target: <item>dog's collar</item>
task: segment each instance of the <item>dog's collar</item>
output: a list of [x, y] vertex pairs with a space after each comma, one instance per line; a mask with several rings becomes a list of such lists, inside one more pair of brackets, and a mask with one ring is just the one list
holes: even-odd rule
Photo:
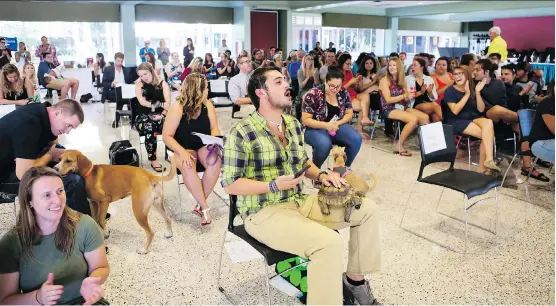
[[90, 168], [83, 174], [83, 178], [85, 178], [90, 175], [90, 174], [92, 171], [94, 167], [94, 164], [92, 164]]

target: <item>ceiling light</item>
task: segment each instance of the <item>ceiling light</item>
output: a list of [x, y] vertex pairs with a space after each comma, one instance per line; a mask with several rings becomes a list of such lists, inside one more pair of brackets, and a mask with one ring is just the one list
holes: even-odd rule
[[420, 5], [423, 5], [425, 3], [420, 2], [416, 4]]

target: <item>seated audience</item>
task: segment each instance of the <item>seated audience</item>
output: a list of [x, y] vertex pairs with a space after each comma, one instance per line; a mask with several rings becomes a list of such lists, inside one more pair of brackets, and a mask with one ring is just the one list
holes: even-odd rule
[[328, 157], [333, 145], [338, 145], [344, 147], [347, 155], [346, 166], [350, 167], [360, 149], [362, 142], [362, 138], [354, 128], [350, 125], [353, 115], [349, 94], [346, 89], [342, 87], [343, 79], [343, 74], [338, 68], [331, 68], [328, 72], [324, 84], [309, 90], [302, 100], [302, 123], [306, 126], [305, 135], [305, 140], [313, 149], [313, 162], [319, 169]]
[[[144, 47], [140, 49], [139, 54], [142, 64], [143, 63], [148, 61], [147, 57], [147, 53], [151, 52], [154, 56], [155, 52], [155, 50], [154, 49], [150, 47], [151, 41], [149, 40], [145, 40], [144, 45]], [[153, 58], [154, 60], [154, 57]], [[154, 65], [153, 66], [154, 68]]]
[[325, 59], [325, 63], [319, 70], [320, 81], [324, 83], [329, 67], [335, 65], [336, 61], [334, 52], [330, 51], [331, 50], [326, 50], [324, 53]]
[[237, 69], [237, 65], [233, 59], [230, 50], [226, 50], [224, 53], [228, 55], [229, 60], [231, 61], [232, 69], [232, 73], [230, 77], [230, 78], [234, 76], [238, 73], [239, 69]]
[[105, 68], [108, 64], [108, 67], [110, 64], [105, 62], [105, 59], [103, 53], [97, 53], [96, 56], [96, 60], [94, 64], [93, 65], [93, 69], [95, 77], [103, 73]]
[[405, 60], [406, 62], [407, 57], [407, 53], [405, 52], [400, 52], [399, 55], [400, 61], [401, 61], [404, 68], [404, 71], [407, 71], [408, 67], [409, 69], [411, 65], [406, 65]]
[[354, 77], [352, 72], [351, 63], [351, 56], [348, 54], [342, 54], [338, 60], [338, 66], [344, 75], [343, 86], [348, 92], [350, 97], [353, 109], [356, 112], [361, 112], [357, 120], [357, 131], [361, 134], [362, 138], [366, 140], [370, 139], [370, 135], [369, 135], [363, 131], [363, 126], [367, 125], [371, 125], [374, 123], [369, 119], [370, 107], [370, 96], [365, 93], [357, 94], [355, 88], [359, 87], [359, 83], [362, 79], [362, 76]]
[[167, 81], [170, 88], [174, 88], [180, 91], [181, 87], [180, 85], [181, 83], [180, 75], [184, 70], [183, 63], [180, 61], [178, 52], [172, 52], [171, 56], [171, 60], [167, 63], [166, 68], [166, 72], [168, 79]]
[[218, 79], [222, 77], [231, 78], [231, 77], [233, 73], [233, 62], [229, 57], [228, 53], [223, 53], [221, 56], [221, 60], [216, 66], [216, 78]]
[[426, 58], [422, 58], [426, 61], [427, 65], [427, 69], [429, 73], [429, 75], [435, 72], [435, 55], [431, 54], [426, 54]]
[[38, 71], [38, 76], [39, 84], [41, 84], [48, 89], [60, 90], [61, 92], [60, 98], [65, 98], [71, 87], [71, 99], [75, 100], [78, 91], [79, 85], [79, 81], [74, 78], [62, 78], [58, 71], [53, 69], [57, 68], [56, 67], [53, 62], [53, 58], [52, 54], [48, 53], [43, 55], [44, 61], [39, 64]]
[[526, 90], [526, 92], [528, 99], [524, 101], [525, 103], [524, 108], [534, 108], [535, 105], [542, 100], [542, 95], [541, 97], [542, 89], [539, 84], [539, 83], [534, 81], [530, 79], [528, 74], [527, 63], [523, 62], [519, 62], [516, 67], [516, 75], [515, 84], [521, 87]]
[[[459, 67], [459, 63], [457, 58], [452, 57], [447, 61], [449, 62], [448, 69], [447, 71], [451, 73], [458, 65]], [[438, 63], [438, 60], [440, 60], [440, 57], [437, 61], [436, 63]], [[436, 70], [436, 64], [435, 66], [435, 72]], [[442, 56], [441, 58], [443, 58]]]
[[[129, 103], [127, 99], [118, 100], [116, 94], [116, 87], [120, 85], [127, 84], [132, 84], [136, 80], [132, 80], [127, 68], [123, 66], [124, 54], [120, 52], [116, 52], [114, 56], [114, 65], [106, 67], [103, 74], [102, 81], [102, 85], [103, 89], [101, 99], [102, 104], [107, 100], [117, 103], [116, 108], [118, 110], [123, 110], [123, 106]], [[115, 120], [112, 124], [112, 128], [118, 128], [120, 119], [118, 112], [116, 112], [115, 116]]]
[[291, 79], [292, 93], [292, 101], [297, 101], [297, 97], [299, 96], [300, 88], [299, 89], [298, 75], [298, 71], [302, 66], [302, 62], [304, 55], [304, 51], [300, 49], [295, 52], [295, 56], [292, 56], [289, 64], [288, 65], [288, 73]]
[[415, 94], [406, 90], [407, 87], [402, 62], [397, 58], [389, 60], [387, 74], [381, 79], [379, 85], [383, 115], [385, 119], [404, 121], [405, 124], [398, 140], [399, 143], [395, 143], [394, 154], [409, 157], [413, 154], [407, 150], [405, 146], [405, 142], [410, 133], [416, 128], [418, 124], [424, 125], [429, 123], [429, 116], [418, 110], [408, 107], [408, 102], [415, 97]]
[[260, 67], [265, 67], [270, 65], [270, 61], [266, 59], [264, 54], [264, 50], [255, 48], [252, 53], [252, 62], [253, 70], [254, 70]]
[[409, 90], [415, 95], [412, 107], [415, 109], [427, 114], [432, 122], [437, 122], [442, 120], [442, 111], [440, 105], [437, 103], [438, 95], [436, 91], [434, 80], [429, 75], [426, 64], [427, 64], [424, 59], [418, 58], [413, 61], [412, 68], [413, 75], [407, 76], [406, 81]]
[[474, 65], [478, 60], [477, 56], [475, 54], [471, 53], [466, 53], [468, 54], [465, 54], [461, 57], [460, 66], [465, 66], [470, 69], [473, 69]]
[[188, 74], [195, 73], [204, 74], [203, 61], [201, 57], [195, 57], [190, 63], [188, 67], [184, 69], [179, 78], [183, 81]]
[[139, 103], [138, 107], [135, 111], [136, 118], [134, 120], [134, 125], [141, 135], [145, 136], [145, 145], [149, 160], [154, 171], [159, 172], [165, 171], [157, 159], [157, 135], [162, 131], [163, 119], [166, 115], [171, 103], [171, 94], [168, 84], [163, 80], [159, 78], [150, 64], [146, 63], [142, 63], [137, 68], [137, 73], [140, 79], [136, 84], [136, 96]]
[[[198, 203], [192, 211], [201, 217], [201, 226], [210, 224], [212, 220], [210, 213], [210, 209], [206, 200], [212, 192], [220, 174], [221, 166], [220, 148], [213, 145], [205, 145], [198, 136], [191, 134], [196, 133], [214, 136], [221, 136], [215, 109], [212, 103], [208, 98], [208, 82], [202, 75], [192, 74], [185, 79], [180, 95], [170, 109], [164, 125], [163, 138], [165, 143], [175, 154], [175, 159], [178, 168], [182, 174], [184, 183]], [[197, 168], [199, 164], [203, 166], [204, 172], [202, 179], [198, 177]]]
[[24, 83], [29, 82], [33, 87], [35, 91], [35, 96], [38, 95], [40, 96], [38, 80], [36, 73], [35, 66], [31, 63], [27, 63], [23, 66], [22, 73], [22, 78], [25, 79]]
[[431, 74], [431, 76], [435, 83], [435, 87], [438, 95], [438, 104], [441, 104], [444, 98], [444, 94], [446, 90], [454, 84], [452, 72], [453, 70], [449, 66], [447, 57], [440, 57], [436, 62], [435, 69], [435, 73]]
[[[502, 67], [501, 74], [502, 79], [506, 88], [507, 106], [509, 110], [516, 112], [522, 108], [521, 106], [523, 98], [528, 99], [528, 97], [525, 89], [513, 83], [515, 78], [514, 67], [513, 65], [507, 65]], [[523, 165], [521, 172], [523, 175], [527, 175], [530, 169], [532, 162], [531, 156], [522, 156]], [[541, 181], [548, 182], [549, 178], [534, 168], [531, 177]], [[524, 139], [521, 143], [521, 151], [530, 151], [530, 142]], [[518, 135], [521, 136], [518, 131]]]
[[154, 53], [150, 52], [148, 52], [145, 54], [146, 62], [151, 64], [151, 65], [154, 69], [156, 74], [159, 78], [160, 79], [164, 80], [163, 64], [162, 63], [160, 60], [156, 59]]
[[320, 84], [318, 73], [318, 69], [314, 67], [314, 60], [312, 55], [308, 54], [303, 57], [302, 64], [301, 68], [297, 71], [297, 78], [299, 85], [299, 96], [303, 100], [303, 95], [315, 86]]
[[368, 55], [362, 59], [360, 66], [357, 72], [357, 76], [362, 76], [362, 79], [357, 89], [358, 93], [364, 93], [369, 94], [373, 92], [378, 92], [378, 85], [379, 81], [378, 76], [377, 61], [372, 57]]
[[109, 274], [110, 270], [104, 245], [103, 235], [98, 225], [91, 217], [79, 213], [66, 206], [66, 194], [62, 177], [53, 169], [45, 167], [32, 167], [23, 175], [19, 191], [19, 203], [20, 207], [17, 225], [0, 239], [0, 304], [23, 305], [91, 305], [96, 304], [107, 305], [102, 287]]
[[454, 74], [455, 84], [446, 90], [443, 102], [447, 107], [445, 117], [445, 124], [452, 125], [455, 135], [468, 135], [482, 140], [480, 146], [480, 151], [479, 172], [482, 173], [488, 172], [488, 169], [499, 172], [501, 171], [495, 164], [493, 159], [494, 131], [492, 120], [481, 116], [485, 111], [485, 105], [481, 96], [481, 91], [487, 81], [480, 81], [474, 88], [471, 70], [467, 67], [460, 66], [455, 69]]
[[[0, 154], [0, 192], [11, 194], [17, 194], [21, 178], [31, 167], [48, 165], [52, 161], [57, 161], [64, 150], [54, 146], [59, 135], [66, 134], [80, 125], [84, 120], [84, 115], [80, 104], [74, 100], [67, 99], [59, 101], [56, 105], [52, 106], [48, 103], [37, 103], [24, 106], [0, 118]], [[68, 205], [73, 209], [85, 214], [91, 215], [83, 178], [77, 174], [70, 174], [63, 177], [64, 184], [68, 199]]]
[[276, 47], [272, 46], [269, 49], [269, 53], [267, 57], [266, 58], [267, 60], [272, 61], [273, 61], [274, 57], [276, 53]]
[[29, 51], [28, 51], [24, 42], [19, 42], [18, 45], [18, 51], [14, 53], [15, 60], [17, 64], [18, 69], [23, 72], [23, 66], [27, 63], [31, 63], [31, 55]]
[[33, 98], [35, 94], [34, 84], [32, 84], [30, 79], [21, 78], [19, 69], [14, 64], [7, 64], [1, 69], [0, 84], [0, 105], [16, 105], [16, 108], [23, 105], [30, 103], [29, 98]]
[[[379, 271], [381, 253], [379, 231], [379, 222], [376, 204], [364, 197], [361, 209], [353, 210], [348, 225], [344, 220], [346, 210], [342, 207], [330, 207], [331, 214], [325, 217], [318, 208], [317, 195], [303, 196], [301, 181], [306, 177], [328, 186], [332, 185], [339, 187], [347, 182], [337, 175], [328, 174], [317, 167], [309, 160], [303, 147], [304, 143], [301, 124], [291, 116], [283, 114], [284, 109], [292, 106], [289, 85], [278, 70], [269, 67], [255, 70], [248, 84], [249, 95], [257, 110], [234, 126], [224, 138], [222, 185], [228, 194], [237, 195], [237, 206], [249, 235], [272, 248], [305, 257], [310, 260], [307, 284], [309, 288], [307, 300], [307, 305], [342, 304], [342, 279], [344, 243], [340, 235], [332, 230], [350, 226], [349, 258], [347, 272], [343, 276], [344, 285], [352, 292], [360, 305], [374, 305], [378, 303], [363, 275]], [[302, 175], [294, 179], [294, 174], [306, 165], [312, 166]]]
[[287, 70], [287, 66], [283, 60], [282, 56], [283, 55], [278, 53], [274, 55], [273, 60], [273, 61], [270, 66], [274, 67], [278, 67], [282, 73], [288, 80], [290, 79]]
[[361, 52], [356, 60], [353, 64], [352, 71], [353, 74], [356, 75], [358, 71], [362, 61], [367, 55], [367, 53], [365, 52]]
[[[212, 53], [206, 53], [203, 65], [203, 68], [204, 74], [208, 76], [210, 73], [216, 69], [216, 65], [211, 54]], [[225, 54], [224, 52], [220, 54]]]
[[383, 56], [379, 56], [378, 59], [380, 65], [379, 70], [379, 80], [384, 76], [387, 74], [388, 60]]
[[544, 161], [555, 163], [555, 103], [554, 96], [550, 98], [540, 102], [537, 109], [531, 132], [529, 136], [529, 141], [531, 144], [532, 153], [537, 157]]
[[247, 90], [247, 85], [249, 80], [249, 76], [252, 70], [251, 61], [247, 55], [240, 55], [237, 60], [239, 68], [239, 73], [230, 79], [228, 86], [228, 91], [230, 98], [232, 102], [237, 105], [246, 104], [252, 104], [251, 100], [248, 95]]

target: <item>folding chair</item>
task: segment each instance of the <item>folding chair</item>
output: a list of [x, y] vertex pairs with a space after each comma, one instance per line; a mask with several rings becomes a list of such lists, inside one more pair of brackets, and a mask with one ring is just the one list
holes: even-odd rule
[[[141, 168], [142, 166], [142, 150], [141, 145], [145, 145], [145, 136], [141, 135], [140, 131], [136, 129], [135, 124], [136, 110], [138, 106], [138, 102], [137, 98], [131, 98], [130, 101], [130, 111], [120, 111], [120, 116], [128, 116], [130, 121], [130, 127], [128, 131], [128, 140], [132, 141], [131, 140], [131, 132], [135, 132], [139, 139], [139, 162]], [[160, 132], [156, 139], [158, 143], [162, 142], [162, 135]], [[120, 98], [121, 96], [121, 88], [120, 90]]]
[[[497, 236], [499, 209], [499, 199], [497, 187], [501, 186], [501, 180], [495, 177], [467, 170], [458, 169], [454, 169], [454, 165], [456, 157], [456, 148], [453, 139], [453, 130], [451, 125], [443, 125], [443, 131], [447, 148], [426, 154], [425, 153], [421, 127], [419, 130], [419, 141], [422, 161], [417, 179], [408, 197], [400, 223], [400, 228], [405, 230], [440, 246], [458, 253], [466, 253], [468, 241], [468, 224], [492, 233]], [[464, 220], [452, 216], [446, 215], [451, 218], [465, 223], [465, 244], [463, 252], [459, 252], [454, 249], [439, 243], [418, 233], [402, 227], [405, 215], [413, 192], [416, 186], [419, 182], [443, 187], [440, 197], [437, 204], [437, 210], [445, 187], [464, 194], [463, 204]], [[478, 203], [489, 198], [479, 200], [468, 206], [469, 199], [486, 193], [494, 188], [495, 194], [496, 206], [495, 225], [494, 231], [485, 228], [468, 222], [468, 210]], [[439, 162], [450, 162], [449, 169], [423, 178], [423, 171], [426, 166]]]
[[[389, 119], [393, 121], [394, 136], [394, 140], [393, 144], [395, 144], [397, 138], [399, 140], [401, 137], [401, 121], [397, 120]], [[372, 142], [373, 138], [374, 140], [374, 135], [377, 125], [378, 121], [381, 119], [387, 119], [385, 118], [384, 118], [382, 110], [379, 110], [379, 113], [377, 118], [375, 118], [374, 123], [370, 137]], [[401, 152], [402, 150], [401, 146], [401, 142], [399, 142], [398, 151]], [[375, 148], [380, 150], [386, 152], [389, 152], [386, 150], [384, 150], [380, 148]]]
[[237, 195], [230, 195], [230, 204], [228, 228], [223, 234], [221, 252], [218, 267], [218, 278], [217, 282], [218, 290], [223, 293], [228, 300], [234, 305], [238, 305], [234, 300], [222, 286], [221, 283], [221, 277], [222, 259], [224, 255], [224, 245], [226, 241], [226, 236], [228, 232], [232, 233], [246, 242], [250, 245], [262, 255], [264, 260], [263, 264], [266, 272], [266, 285], [268, 300], [268, 305], [272, 305], [272, 302], [270, 290], [270, 280], [277, 276], [284, 274], [302, 265], [307, 264], [307, 262], [297, 265], [271, 277], [270, 278], [269, 267], [282, 261], [290, 258], [297, 257], [297, 255], [275, 250], [261, 243], [249, 235], [246, 231], [243, 225], [234, 225], [234, 219], [240, 213], [237, 209]]

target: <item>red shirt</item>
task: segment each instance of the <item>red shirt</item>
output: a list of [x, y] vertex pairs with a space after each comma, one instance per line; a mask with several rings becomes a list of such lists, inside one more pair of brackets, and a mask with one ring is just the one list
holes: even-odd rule
[[186, 67], [188, 68], [185, 68], [180, 76], [180, 79], [183, 81], [187, 76], [187, 75], [191, 73], [192, 69], [190, 67]]
[[[344, 72], [344, 80], [342, 85], [344, 85], [348, 83], [354, 77], [352, 72], [350, 71], [346, 72]], [[357, 96], [357, 94], [353, 87], [354, 86], [350, 86], [347, 90], [349, 94], [350, 99], [354, 100]]]

